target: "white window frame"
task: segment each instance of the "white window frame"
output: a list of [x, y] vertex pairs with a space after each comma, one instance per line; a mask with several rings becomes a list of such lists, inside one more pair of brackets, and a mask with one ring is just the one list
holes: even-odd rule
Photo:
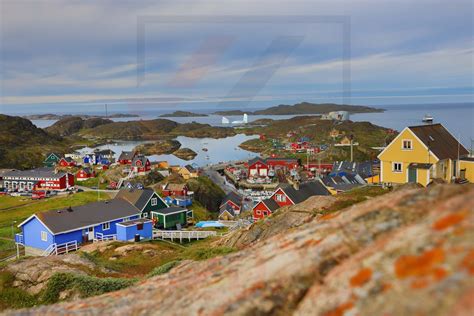
[[142, 213], [142, 218], [148, 218], [148, 213], [144, 212], [146, 213]]
[[103, 223], [102, 225], [102, 229], [103, 231], [107, 230], [110, 230], [110, 222], [105, 222], [107, 223]]
[[[392, 162], [392, 171], [395, 173], [402, 173], [403, 171], [403, 163], [401, 162]], [[397, 170], [395, 167], [397, 164], [400, 165], [400, 170]]]
[[[402, 139], [402, 150], [413, 150], [413, 141], [410, 139]], [[405, 148], [405, 142], [409, 143], [410, 147], [409, 148]]]
[[41, 234], [41, 240], [47, 242], [48, 240], [48, 235], [46, 231], [41, 231], [40, 236]]
[[277, 201], [282, 202], [286, 202], [286, 195], [284, 194], [276, 194], [276, 197]]
[[151, 206], [156, 206], [158, 203], [158, 199], [155, 197], [151, 199]]

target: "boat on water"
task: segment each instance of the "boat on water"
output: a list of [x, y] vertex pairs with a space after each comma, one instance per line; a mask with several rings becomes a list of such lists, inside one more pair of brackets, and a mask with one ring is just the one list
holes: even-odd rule
[[207, 152], [208, 150], [208, 148], [202, 148], [202, 151]]
[[427, 114], [423, 117], [422, 121], [425, 123], [432, 123], [434, 120], [432, 115]]

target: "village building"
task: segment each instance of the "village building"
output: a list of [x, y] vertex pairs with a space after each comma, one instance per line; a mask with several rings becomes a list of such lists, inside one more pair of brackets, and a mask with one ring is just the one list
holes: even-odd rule
[[363, 162], [338, 161], [334, 162], [330, 176], [344, 176], [348, 174], [353, 175], [358, 175], [364, 179], [371, 177], [374, 175], [373, 169], [372, 162], [369, 161]]
[[55, 172], [55, 170], [51, 168], [37, 168], [39, 169], [25, 170], [23, 171], [17, 170], [6, 172], [3, 176], [3, 187], [10, 191], [24, 191], [41, 190], [60, 191], [64, 191], [74, 187], [74, 176], [67, 172]]
[[192, 211], [182, 207], [178, 206], [171, 206], [166, 208], [165, 208], [154, 211], [151, 212], [151, 218], [153, 222], [154, 227], [158, 229], [176, 229], [180, 230], [183, 227], [187, 225], [188, 218], [192, 218]]
[[149, 160], [146, 156], [142, 155], [135, 155], [133, 159], [131, 165], [132, 171], [138, 175], [145, 175], [151, 172], [151, 164]]
[[182, 183], [166, 183], [163, 187], [162, 192], [163, 196], [184, 196], [188, 195], [189, 189], [188, 189], [186, 184]]
[[367, 185], [367, 183], [360, 175], [356, 174], [345, 174], [341, 175], [335, 175], [331, 176], [331, 175], [324, 176], [320, 179], [325, 186], [333, 195], [338, 193], [347, 191], [362, 186]]
[[380, 171], [380, 182], [390, 184], [418, 183], [424, 186], [429, 184], [435, 179], [440, 179], [449, 183], [453, 181], [461, 176], [461, 168], [464, 168], [464, 174], [469, 174], [472, 170], [469, 164], [464, 162], [464, 158], [468, 156], [468, 151], [442, 124], [433, 124], [431, 125], [412, 126], [404, 129], [378, 156], [381, 162]]
[[118, 163], [122, 165], [131, 165], [134, 158], [135, 158], [136, 154], [136, 152], [132, 151], [122, 151], [118, 159]]
[[168, 207], [167, 203], [153, 190], [149, 188], [146, 188], [142, 190], [134, 189], [123, 189], [118, 192], [115, 199], [123, 199], [127, 201], [136, 207], [140, 212], [140, 216], [143, 218], [151, 218], [151, 213]]
[[227, 210], [227, 206], [229, 206], [233, 211], [234, 215], [238, 215], [241, 213], [242, 207], [242, 197], [238, 194], [232, 191], [226, 195], [223, 199], [220, 206], [219, 207], [220, 210]]
[[[117, 239], [117, 224], [140, 218], [140, 210], [128, 202], [119, 198], [113, 200], [90, 203], [82, 206], [70, 207], [60, 210], [51, 210], [34, 214], [18, 225], [22, 233], [15, 235], [15, 242], [25, 248], [26, 255], [46, 255], [57, 254], [65, 250], [65, 252], [76, 250], [82, 244], [96, 240], [110, 240]], [[144, 237], [149, 236], [151, 229], [147, 232], [142, 231]]]
[[43, 162], [44, 166], [47, 167], [53, 167], [57, 165], [61, 159], [61, 155], [55, 153], [52, 153], [48, 154]]
[[460, 172], [459, 179], [460, 177], [461, 181], [465, 180], [471, 183], [474, 183], [474, 157], [465, 157], [460, 159], [460, 164], [459, 164]]
[[112, 162], [114, 161], [114, 157], [115, 153], [113, 150], [109, 149], [97, 149], [93, 151], [95, 152], [94, 153], [99, 156], [103, 159], [105, 159], [110, 162]]
[[76, 181], [84, 181], [95, 177], [95, 172], [89, 168], [85, 168], [78, 170], [76, 173]]
[[76, 165], [76, 163], [72, 158], [68, 157], [64, 157], [59, 160], [58, 165], [61, 167], [75, 167]]
[[168, 196], [164, 198], [165, 202], [169, 205], [174, 205], [184, 207], [191, 206], [192, 204], [192, 197], [190, 196], [185, 196], [176, 195], [172, 196]]
[[188, 164], [183, 167], [179, 168], [178, 173], [179, 175], [183, 177], [183, 179], [188, 180], [192, 178], [196, 178], [199, 176], [198, 171], [198, 170], [191, 165]]
[[[300, 203], [312, 196], [327, 196], [332, 194], [320, 181], [312, 181], [293, 186], [288, 184], [280, 184], [269, 199], [273, 200], [274, 202], [264, 200], [264, 203], [257, 203], [253, 209], [253, 216], [255, 221], [271, 214], [279, 208]], [[275, 202], [279, 206], [275, 207]]]
[[236, 215], [234, 210], [231, 205], [227, 204], [224, 204], [220, 206], [219, 211], [218, 219], [223, 221], [227, 221], [234, 220]]
[[249, 177], [267, 177], [268, 175], [269, 168], [265, 160], [259, 157], [255, 157], [254, 159], [248, 161], [248, 173]]

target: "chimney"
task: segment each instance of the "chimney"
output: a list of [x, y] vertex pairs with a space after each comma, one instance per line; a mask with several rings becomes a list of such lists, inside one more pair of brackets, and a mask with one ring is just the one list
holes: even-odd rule
[[295, 190], [299, 190], [299, 181], [295, 181], [293, 184], [293, 186]]

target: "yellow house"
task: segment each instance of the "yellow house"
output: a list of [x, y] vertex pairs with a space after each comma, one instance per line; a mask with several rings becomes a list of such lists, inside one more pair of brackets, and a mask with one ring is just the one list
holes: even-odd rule
[[[468, 152], [466, 148], [456, 140], [456, 139], [442, 124], [427, 125], [407, 127], [380, 153], [378, 157], [381, 162], [380, 171], [380, 182], [385, 183], [393, 184], [410, 183], [419, 183], [426, 187], [434, 178], [442, 179], [447, 182], [451, 182], [456, 178], [461, 176], [460, 167], [459, 158], [467, 156]], [[468, 174], [467, 170], [464, 174]]]
[[460, 160], [460, 177], [461, 179], [465, 179], [471, 183], [474, 183], [474, 158], [472, 157], [466, 157], [461, 159]]
[[179, 168], [178, 173], [180, 175], [184, 178], [182, 179], [188, 180], [192, 178], [196, 178], [200, 175], [198, 175], [198, 171], [193, 167], [190, 165], [186, 165], [186, 166]]

